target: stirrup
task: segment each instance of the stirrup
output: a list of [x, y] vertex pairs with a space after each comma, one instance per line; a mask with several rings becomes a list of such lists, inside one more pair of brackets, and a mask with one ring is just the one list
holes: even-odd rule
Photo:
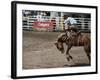
[[78, 35], [82, 34], [81, 33], [81, 31], [77, 32]]
[[67, 33], [64, 34], [67, 36]]

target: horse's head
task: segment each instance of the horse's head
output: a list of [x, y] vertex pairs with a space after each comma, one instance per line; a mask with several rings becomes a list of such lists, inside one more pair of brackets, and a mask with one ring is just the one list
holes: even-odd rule
[[63, 53], [64, 53], [64, 48], [63, 43], [66, 43], [67, 36], [66, 33], [61, 33], [58, 37], [56, 42], [54, 44], [56, 45], [57, 49]]
[[64, 49], [63, 44], [62, 42], [56, 42], [54, 43], [58, 50], [62, 52], [60, 53], [64, 53]]

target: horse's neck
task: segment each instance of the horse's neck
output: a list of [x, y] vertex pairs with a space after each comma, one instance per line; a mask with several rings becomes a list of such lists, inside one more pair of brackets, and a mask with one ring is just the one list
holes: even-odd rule
[[62, 43], [66, 42], [62, 39], [58, 39], [58, 42]]

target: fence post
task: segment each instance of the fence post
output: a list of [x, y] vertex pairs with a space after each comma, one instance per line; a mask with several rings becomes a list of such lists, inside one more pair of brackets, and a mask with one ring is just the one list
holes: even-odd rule
[[64, 18], [62, 16], [60, 20], [62, 21], [60, 21], [61, 29], [64, 30]]
[[53, 19], [52, 17], [51, 22], [53, 25], [53, 31], [55, 31], [56, 23], [56, 21], [54, 17]]

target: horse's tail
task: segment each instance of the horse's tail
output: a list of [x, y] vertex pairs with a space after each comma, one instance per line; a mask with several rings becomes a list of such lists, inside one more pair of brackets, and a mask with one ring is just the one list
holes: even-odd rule
[[84, 48], [86, 52], [91, 53], [91, 39], [88, 37], [86, 37], [86, 41], [84, 43]]
[[91, 52], [91, 39], [89, 37], [89, 52]]

